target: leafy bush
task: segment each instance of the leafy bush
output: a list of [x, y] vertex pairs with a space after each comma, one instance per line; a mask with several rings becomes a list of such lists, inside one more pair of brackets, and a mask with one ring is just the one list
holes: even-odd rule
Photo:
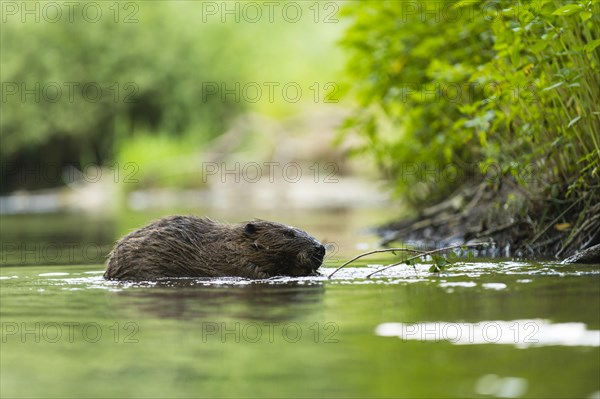
[[436, 202], [471, 178], [472, 171], [488, 172], [491, 165], [501, 174], [510, 174], [529, 191], [562, 198], [584, 196], [589, 189], [598, 197], [598, 179], [600, 172], [600, 117], [597, 106], [600, 97], [599, 72], [600, 18], [598, 2], [584, 0], [566, 4], [555, 0], [515, 1], [405, 1], [351, 2], [345, 10], [352, 23], [343, 41], [352, 56], [348, 64], [349, 77], [355, 82], [355, 92], [363, 108], [348, 123], [363, 139], [362, 150], [375, 158], [398, 192], [418, 207]]

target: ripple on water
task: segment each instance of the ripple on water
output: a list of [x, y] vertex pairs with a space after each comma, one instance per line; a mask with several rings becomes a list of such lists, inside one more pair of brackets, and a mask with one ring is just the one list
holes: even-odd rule
[[503, 283], [484, 283], [483, 282], [482, 287], [486, 289], [498, 290], [502, 290], [508, 287], [507, 286], [507, 285]]
[[[484, 289], [493, 290], [505, 290], [508, 284], [502, 282], [502, 276], [522, 276], [516, 283], [531, 283], [534, 276], [584, 276], [600, 274], [600, 268], [579, 268], [560, 265], [541, 265], [523, 262], [483, 262], [457, 263], [443, 272], [435, 274], [428, 272], [430, 264], [418, 264], [414, 266], [401, 265], [382, 271], [367, 279], [368, 275], [381, 269], [382, 265], [369, 265], [362, 267], [347, 267], [340, 270], [329, 279], [335, 268], [322, 268], [320, 276], [296, 277], [277, 277], [261, 280], [252, 280], [234, 277], [210, 278], [189, 278], [169, 279], [158, 281], [129, 282], [109, 281], [103, 279], [103, 270], [84, 271], [79, 273], [59, 272], [38, 273], [38, 277], [61, 277], [59, 278], [48, 278], [47, 283], [54, 285], [61, 285], [68, 289], [75, 287], [102, 289], [114, 291], [137, 287], [170, 286], [243, 286], [253, 284], [264, 284], [277, 285], [293, 283], [301, 285], [324, 284], [362, 285], [375, 284], [396, 285], [428, 282], [439, 283], [439, 287], [444, 288], [449, 292], [453, 292], [454, 288], [471, 288], [479, 286]], [[19, 277], [17, 276], [2, 276], [2, 281]], [[497, 277], [501, 281], [489, 282], [489, 277]], [[482, 277], [487, 277], [488, 282], [477, 281]]]
[[440, 287], [466, 287], [468, 288], [477, 286], [477, 283], [471, 281], [465, 282], [446, 282], [444, 281], [439, 284]]

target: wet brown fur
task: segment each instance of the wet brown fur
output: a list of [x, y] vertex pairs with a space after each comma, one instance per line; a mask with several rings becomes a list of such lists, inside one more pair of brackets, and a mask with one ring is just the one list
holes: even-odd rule
[[256, 279], [285, 275], [290, 276], [314, 275], [323, 260], [325, 249], [317, 240], [301, 230], [273, 222], [259, 220], [238, 224], [223, 224], [210, 219], [191, 216], [170, 216], [155, 221], [144, 227], [130, 233], [119, 240], [110, 254], [104, 278], [111, 280], [153, 280], [169, 277], [212, 277], [235, 276]]

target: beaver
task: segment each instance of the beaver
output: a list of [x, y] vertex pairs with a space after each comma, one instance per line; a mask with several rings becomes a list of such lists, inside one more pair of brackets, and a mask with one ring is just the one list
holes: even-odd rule
[[154, 280], [170, 277], [217, 277], [234, 276], [252, 279], [261, 279], [276, 276], [301, 276], [318, 275], [317, 270], [322, 264], [326, 248], [318, 241], [304, 231], [278, 223], [262, 220], [255, 220], [238, 224], [224, 224], [206, 217], [184, 216], [177, 215], [158, 219], [143, 227], [128, 234], [119, 240], [108, 257], [107, 268], [103, 278], [110, 280]]

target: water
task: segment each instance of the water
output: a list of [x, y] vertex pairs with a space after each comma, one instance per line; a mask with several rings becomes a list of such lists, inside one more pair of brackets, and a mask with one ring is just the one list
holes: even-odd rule
[[[335, 277], [279, 278], [262, 281], [235, 279], [182, 279], [150, 283], [117, 283], [102, 280], [103, 264], [22, 265], [22, 253], [4, 245], [3, 264], [17, 264], [0, 268], [0, 314], [2, 333], [0, 364], [0, 397], [493, 397], [598, 397], [600, 393], [600, 267], [505, 261], [460, 262], [442, 275], [429, 274], [426, 266], [392, 268], [369, 280], [364, 277], [392, 258], [374, 258], [341, 270]], [[349, 250], [352, 239], [339, 243], [339, 260], [362, 251]], [[26, 229], [19, 237], [27, 242], [53, 242]], [[16, 228], [3, 233], [3, 243], [16, 239]], [[98, 248], [104, 248], [111, 239], [110, 235], [97, 237]], [[328, 275], [338, 261], [329, 261], [323, 272]], [[354, 246], [370, 239], [354, 236]], [[81, 223], [71, 225], [77, 232]]]

